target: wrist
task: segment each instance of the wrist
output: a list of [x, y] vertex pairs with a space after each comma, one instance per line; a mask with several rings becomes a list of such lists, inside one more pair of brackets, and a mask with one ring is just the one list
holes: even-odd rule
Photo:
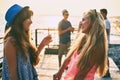
[[44, 47], [45, 45], [44, 41], [42, 41], [39, 46], [40, 47]]
[[38, 55], [44, 47], [45, 45], [43, 43], [39, 43], [41, 44], [38, 46]]

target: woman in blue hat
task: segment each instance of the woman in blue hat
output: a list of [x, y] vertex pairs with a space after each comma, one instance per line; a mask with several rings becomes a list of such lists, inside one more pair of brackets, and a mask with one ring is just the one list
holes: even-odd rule
[[44, 47], [44, 46], [49, 44], [52, 40], [50, 35], [46, 36], [42, 41], [38, 47], [37, 49], [33, 44], [31, 40], [30, 33], [30, 25], [32, 24], [31, 17], [32, 15], [33, 17], [33, 12], [30, 10], [28, 6], [24, 7], [24, 8], [19, 5], [16, 4], [11, 7], [10, 7], [6, 13], [5, 18], [7, 22], [8, 25], [10, 25], [10, 29], [7, 32], [4, 38], [5, 43], [4, 44], [4, 55], [2, 69], [2, 80], [38, 80], [38, 76], [36, 71], [34, 67], [34, 66], [38, 64], [39, 60], [39, 55], [41, 51]]

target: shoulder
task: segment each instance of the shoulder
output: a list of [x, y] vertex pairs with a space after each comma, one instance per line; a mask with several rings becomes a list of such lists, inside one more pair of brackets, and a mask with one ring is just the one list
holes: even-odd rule
[[71, 23], [69, 20], [68, 23]]
[[108, 30], [111, 26], [110, 27], [110, 22], [107, 18], [105, 21], [106, 25], [106, 27]]
[[58, 29], [60, 29], [64, 23], [64, 22], [63, 18], [59, 23], [58, 25]]
[[110, 23], [109, 19], [107, 19], [105, 20], [106, 24], [110, 24]]
[[16, 41], [16, 39], [14, 37], [10, 36], [7, 38], [6, 37], [5, 43], [12, 42], [12, 43]]
[[15, 45], [15, 41], [17, 41], [12, 37], [8, 37], [6, 40], [5, 44], [4, 45], [4, 51], [7, 58], [8, 59], [9, 58], [10, 59], [15, 58], [16, 53], [17, 49]]
[[60, 24], [64, 23], [64, 22], [63, 18], [59, 23]]
[[8, 37], [5, 41], [5, 48], [8, 48], [6, 47], [11, 48], [13, 46], [14, 47], [16, 42], [15, 38], [12, 37]]

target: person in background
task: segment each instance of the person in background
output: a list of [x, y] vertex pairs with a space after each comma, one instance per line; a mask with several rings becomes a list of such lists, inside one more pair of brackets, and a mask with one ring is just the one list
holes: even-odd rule
[[78, 26], [78, 34], [81, 28], [81, 21]]
[[63, 55], [65, 54], [66, 55], [68, 51], [69, 45], [70, 47], [71, 39], [71, 32], [75, 31], [74, 30], [74, 29], [71, 24], [70, 21], [67, 20], [69, 15], [68, 11], [65, 9], [62, 11], [63, 18], [59, 23], [58, 27], [59, 41], [59, 47], [58, 54], [59, 68], [61, 66], [62, 58]]
[[108, 44], [110, 44], [110, 31], [111, 27], [109, 19], [107, 17], [108, 12], [107, 9], [103, 8], [104, 9], [100, 9], [100, 13], [101, 13], [105, 21], [106, 29], [108, 41]]
[[[110, 40], [110, 31], [111, 27], [109, 19], [107, 17], [108, 12], [107, 9], [103, 8], [104, 9], [100, 9], [100, 13], [101, 13], [103, 17], [105, 22], [107, 35], [108, 42], [108, 46], [109, 48]], [[109, 68], [108, 69], [108, 70], [105, 76], [103, 77], [110, 77], [110, 73]], [[108, 67], [109, 67], [109, 58], [108, 60]]]
[[103, 17], [102, 16], [100, 13], [96, 12], [96, 10], [89, 10], [89, 11], [84, 13], [83, 16], [80, 27], [81, 28], [79, 32], [79, 36], [74, 40], [72, 46], [71, 44], [70, 50], [67, 55], [66, 59], [64, 60], [63, 64], [56, 74], [53, 75], [53, 80], [60, 80], [61, 78], [65, 68], [68, 67], [68, 68], [64, 76], [64, 80], [94, 80], [94, 77], [95, 73], [99, 73], [97, 74], [101, 77], [105, 75], [107, 71], [107, 53], [108, 49], [107, 44], [108, 44], [106, 31]]
[[39, 59], [39, 55], [41, 51], [44, 47], [44, 46], [49, 44], [52, 40], [51, 35], [46, 36], [41, 42], [39, 46], [37, 47], [32, 43], [30, 33], [30, 26], [32, 23], [31, 17], [33, 16], [33, 11], [29, 9], [29, 6], [27, 6], [23, 7], [17, 4], [13, 4], [7, 11], [5, 17], [6, 20], [8, 25], [10, 25], [9, 30], [6, 34], [5, 32], [4, 43], [4, 53], [2, 67], [2, 80], [38, 80], [38, 76], [36, 70], [34, 66], [35, 66], [39, 63], [40, 57]]

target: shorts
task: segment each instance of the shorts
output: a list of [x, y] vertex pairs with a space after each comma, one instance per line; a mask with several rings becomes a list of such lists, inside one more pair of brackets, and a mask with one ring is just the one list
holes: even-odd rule
[[58, 53], [59, 56], [65, 55], [66, 56], [69, 50], [70, 44], [70, 42], [66, 44], [61, 44], [60, 42]]

